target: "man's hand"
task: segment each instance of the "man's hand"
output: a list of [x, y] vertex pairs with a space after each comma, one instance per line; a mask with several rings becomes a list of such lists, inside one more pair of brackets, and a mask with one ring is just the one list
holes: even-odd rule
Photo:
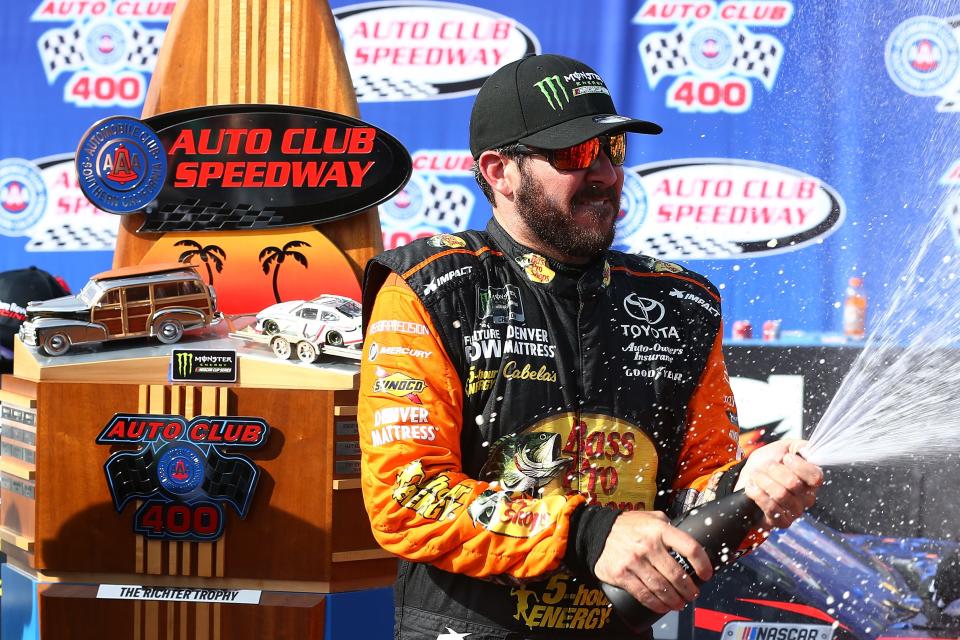
[[614, 523], [594, 570], [598, 579], [627, 591], [643, 605], [659, 614], [681, 609], [700, 594], [698, 587], [669, 553], [672, 549], [688, 560], [694, 568], [698, 577], [705, 581], [711, 579], [713, 571], [708, 556], [698, 542], [688, 534], [672, 526], [664, 512], [630, 511], [620, 514]]
[[797, 454], [807, 442], [795, 439], [783, 439], [761, 447], [749, 455], [737, 482], [736, 489], [745, 489], [746, 493], [764, 512], [765, 519], [761, 526], [766, 530], [787, 527], [815, 502], [816, 495], [823, 482], [823, 473], [820, 467], [807, 461]]

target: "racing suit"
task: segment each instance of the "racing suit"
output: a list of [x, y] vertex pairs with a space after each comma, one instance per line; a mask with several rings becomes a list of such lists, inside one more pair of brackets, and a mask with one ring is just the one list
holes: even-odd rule
[[364, 287], [365, 341], [361, 367], [359, 416], [362, 484], [366, 506], [378, 543], [401, 558], [395, 590], [398, 637], [492, 639], [633, 637], [612, 612], [592, 572], [616, 516], [627, 509], [681, 511], [732, 489], [740, 469], [736, 410], [722, 358], [720, 296], [707, 280], [672, 263], [610, 251], [585, 269], [558, 264], [515, 242], [493, 219], [485, 231], [438, 235], [380, 255], [367, 266]]

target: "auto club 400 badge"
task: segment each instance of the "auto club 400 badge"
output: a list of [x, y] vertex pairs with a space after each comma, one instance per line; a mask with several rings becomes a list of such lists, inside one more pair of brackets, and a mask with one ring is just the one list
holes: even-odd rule
[[223, 533], [225, 516], [223, 504], [231, 506], [241, 519], [247, 516], [260, 473], [258, 466], [244, 456], [224, 454], [222, 447], [256, 449], [265, 444], [270, 427], [260, 418], [200, 416], [188, 421], [179, 416], [117, 413], [96, 439], [97, 444], [111, 445], [124, 444], [141, 445], [139, 449], [118, 451], [109, 457], [103, 466], [117, 513], [122, 512], [127, 503], [135, 499], [144, 500], [135, 513], [134, 531], [149, 538], [206, 541], [218, 539]]

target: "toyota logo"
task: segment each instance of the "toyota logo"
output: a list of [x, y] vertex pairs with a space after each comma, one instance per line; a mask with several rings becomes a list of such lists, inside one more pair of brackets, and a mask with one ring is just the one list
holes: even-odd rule
[[665, 314], [665, 308], [661, 303], [653, 299], [638, 296], [636, 293], [630, 293], [624, 300], [624, 306], [627, 313], [635, 319], [644, 321], [651, 325], [658, 324], [663, 318]]

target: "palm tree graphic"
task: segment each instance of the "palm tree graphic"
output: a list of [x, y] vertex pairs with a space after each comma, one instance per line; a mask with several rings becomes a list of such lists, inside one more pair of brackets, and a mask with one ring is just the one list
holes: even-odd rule
[[292, 258], [304, 266], [308, 268], [308, 262], [306, 258], [302, 253], [292, 250], [293, 248], [303, 246], [310, 247], [311, 245], [305, 241], [293, 240], [283, 245], [283, 248], [278, 248], [274, 246], [269, 246], [263, 249], [259, 254], [259, 258], [262, 262], [263, 273], [268, 275], [272, 264], [274, 265], [273, 282], [273, 290], [276, 302], [278, 303], [282, 301], [278, 288], [278, 277], [280, 266], [285, 260], [288, 257]]
[[213, 264], [217, 272], [221, 273], [223, 269], [223, 260], [227, 257], [226, 253], [221, 247], [214, 245], [209, 245], [203, 246], [198, 242], [191, 240], [182, 240], [174, 243], [174, 246], [192, 247], [179, 256], [178, 261], [182, 263], [190, 263], [193, 257], [198, 257], [206, 267], [208, 278], [208, 283], [212, 286], [214, 281], [212, 269], [210, 265]]

